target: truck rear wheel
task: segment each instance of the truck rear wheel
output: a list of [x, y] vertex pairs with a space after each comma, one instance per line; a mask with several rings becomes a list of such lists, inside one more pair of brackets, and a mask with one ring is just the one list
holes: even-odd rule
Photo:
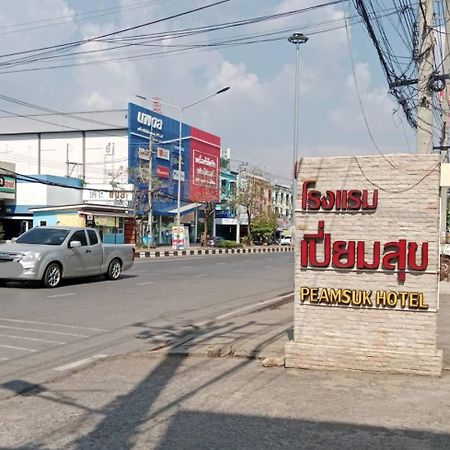
[[42, 281], [45, 287], [50, 288], [56, 288], [60, 284], [62, 277], [62, 272], [61, 267], [58, 263], [54, 262], [48, 265], [44, 273]]
[[114, 258], [109, 265], [108, 270], [106, 274], [106, 278], [110, 280], [117, 280], [120, 276], [122, 272], [122, 266], [121, 262], [118, 258]]

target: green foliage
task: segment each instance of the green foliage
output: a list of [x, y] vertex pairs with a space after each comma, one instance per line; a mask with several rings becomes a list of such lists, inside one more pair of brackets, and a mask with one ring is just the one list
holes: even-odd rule
[[252, 229], [252, 238], [255, 243], [269, 243], [273, 240], [275, 233], [277, 225], [277, 218], [275, 214], [271, 212], [266, 212], [266, 213], [257, 217], [253, 220]]
[[225, 241], [220, 241], [217, 246], [221, 248], [239, 248], [243, 245], [235, 241], [229, 240], [223, 240]]
[[0, 224], [0, 240], [3, 240], [4, 238], [4, 230], [2, 224]]

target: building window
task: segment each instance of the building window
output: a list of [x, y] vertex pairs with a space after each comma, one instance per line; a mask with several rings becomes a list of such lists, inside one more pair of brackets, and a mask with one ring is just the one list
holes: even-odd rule
[[39, 226], [46, 226], [47, 225], [47, 221], [40, 221], [39, 224]]

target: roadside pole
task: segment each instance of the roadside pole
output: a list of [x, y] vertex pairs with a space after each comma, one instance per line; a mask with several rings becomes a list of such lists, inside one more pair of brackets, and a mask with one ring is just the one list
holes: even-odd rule
[[153, 216], [152, 212], [153, 204], [153, 197], [152, 193], [153, 185], [152, 181], [153, 175], [153, 134], [151, 129], [149, 140], [149, 164], [148, 187], [148, 226], [147, 247], [150, 249], [153, 243]]
[[[442, 121], [441, 125], [442, 129], [441, 134], [440, 147], [445, 150], [445, 162], [449, 161], [448, 155], [449, 149], [449, 132], [448, 128], [450, 108], [449, 102], [450, 98], [450, 85], [449, 80], [447, 77], [445, 80], [445, 89], [444, 87], [441, 109], [441, 117]], [[450, 74], [450, 38], [449, 34], [450, 30], [450, 26], [449, 22], [450, 18], [450, 0], [446, 0], [444, 9], [444, 21], [445, 25], [444, 44], [443, 55], [444, 53], [443, 66], [444, 75]], [[440, 240], [441, 244], [446, 244], [447, 226], [447, 215], [448, 187], [443, 185], [441, 188], [441, 213]]]
[[434, 93], [430, 88], [430, 79], [433, 74], [433, 65], [434, 49], [432, 29], [433, 23], [433, 0], [420, 0], [419, 4], [418, 23], [419, 42], [418, 51], [418, 82], [417, 86], [418, 92], [417, 124], [416, 147], [416, 152], [420, 154], [431, 154], [433, 151], [433, 127], [434, 123], [433, 114], [433, 97]]

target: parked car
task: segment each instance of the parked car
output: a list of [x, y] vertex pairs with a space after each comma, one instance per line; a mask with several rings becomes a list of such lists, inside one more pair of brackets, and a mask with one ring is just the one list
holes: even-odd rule
[[291, 245], [292, 241], [292, 237], [288, 235], [285, 235], [281, 237], [280, 241], [280, 245]]
[[32, 280], [41, 281], [47, 288], [54, 288], [58, 286], [63, 278], [70, 278], [103, 275], [112, 280], [118, 279], [123, 271], [132, 267], [134, 259], [134, 250], [132, 245], [103, 244], [97, 231], [91, 228], [67, 227], [36, 227], [26, 232], [10, 244], [0, 245], [0, 280]]
[[220, 246], [220, 243], [226, 240], [223, 237], [219, 236], [214, 236], [216, 237], [210, 237], [207, 242], [207, 245], [211, 247], [216, 247]]

